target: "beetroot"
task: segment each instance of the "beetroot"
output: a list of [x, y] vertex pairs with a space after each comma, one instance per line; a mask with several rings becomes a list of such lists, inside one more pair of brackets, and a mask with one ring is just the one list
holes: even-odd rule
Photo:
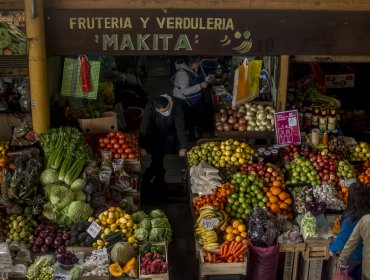
[[168, 269], [168, 266], [166, 262], [162, 262], [161, 265], [160, 273], [167, 273]]
[[140, 271], [140, 275], [146, 275], [147, 274], [145, 269], [141, 269]]
[[155, 260], [148, 265], [147, 270], [148, 274], [158, 274], [160, 273], [161, 265], [161, 260], [157, 259]]
[[153, 254], [154, 253], [148, 252], [146, 253], [145, 253], [144, 257], [150, 259], [152, 259]]

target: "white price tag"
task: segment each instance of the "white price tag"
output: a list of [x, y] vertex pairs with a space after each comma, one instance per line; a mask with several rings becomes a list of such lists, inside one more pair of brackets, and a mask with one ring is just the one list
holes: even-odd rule
[[202, 219], [200, 222], [201, 225], [208, 230], [213, 230], [215, 226], [219, 223], [219, 220], [216, 218], [205, 218], [207, 219]]
[[340, 184], [343, 188], [344, 186], [349, 187], [351, 184], [356, 182], [356, 179], [342, 179], [340, 180]]
[[106, 262], [108, 261], [108, 253], [106, 249], [107, 248], [105, 248], [101, 249], [92, 251], [92, 257], [94, 260]]
[[101, 226], [94, 221], [94, 223], [93, 221], [87, 230], [87, 233], [90, 234], [90, 235], [92, 238], [96, 238], [97, 234], [98, 235], [102, 228], [101, 227]]

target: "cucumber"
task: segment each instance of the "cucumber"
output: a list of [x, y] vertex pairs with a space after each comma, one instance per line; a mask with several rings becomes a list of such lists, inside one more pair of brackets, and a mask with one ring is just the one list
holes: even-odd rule
[[122, 236], [122, 232], [120, 231], [116, 232], [114, 232], [109, 234], [105, 237], [105, 241], [107, 242], [111, 242], [111, 240], [117, 237]]

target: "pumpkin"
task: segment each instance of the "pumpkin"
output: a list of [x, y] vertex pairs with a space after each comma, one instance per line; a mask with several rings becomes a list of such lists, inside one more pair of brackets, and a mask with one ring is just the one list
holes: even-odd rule
[[118, 242], [120, 243], [116, 243], [113, 247], [110, 255], [113, 262], [117, 262], [122, 264], [128, 262], [131, 258], [135, 256], [135, 252], [133, 248], [129, 243], [125, 242]]
[[119, 263], [117, 262], [112, 263], [109, 267], [109, 271], [112, 276], [117, 277], [117, 278], [122, 276], [123, 275], [123, 271]]
[[138, 274], [138, 264], [136, 258], [137, 257], [134, 257], [128, 261], [125, 265], [122, 270], [124, 274], [128, 274], [131, 277], [136, 277], [138, 276], [134, 276]]

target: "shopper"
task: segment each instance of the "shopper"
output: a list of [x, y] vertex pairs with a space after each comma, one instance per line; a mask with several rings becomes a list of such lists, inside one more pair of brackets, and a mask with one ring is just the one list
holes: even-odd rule
[[200, 65], [200, 57], [187, 56], [176, 61], [175, 66], [177, 72], [176, 73], [174, 79], [174, 83], [173, 96], [180, 101], [183, 107], [186, 120], [186, 127], [188, 131], [189, 139], [194, 140], [200, 137], [201, 131], [202, 109], [202, 98], [203, 96], [202, 89], [207, 88], [208, 84], [205, 80], [204, 74]]
[[152, 159], [150, 167], [145, 172], [143, 175], [143, 184], [147, 183], [153, 180], [155, 176], [159, 181], [163, 181], [165, 172], [163, 161], [165, 154], [175, 153], [177, 150], [177, 141], [179, 145], [179, 156], [182, 157], [186, 155], [187, 142], [185, 134], [184, 115], [182, 107], [176, 99], [174, 99], [168, 95], [164, 94], [155, 98], [152, 102], [147, 104], [143, 113], [140, 129], [140, 143], [142, 151], [142, 155], [151, 154]]
[[360, 242], [363, 242], [363, 250], [362, 254], [363, 258], [362, 269], [362, 279], [370, 280], [370, 257], [369, 259], [370, 253], [370, 214], [366, 214], [368, 215], [363, 216], [355, 227], [342, 252], [339, 259], [340, 265], [346, 267], [349, 263], [349, 258]]
[[[340, 253], [344, 247], [355, 227], [363, 215], [370, 214], [370, 208], [369, 201], [370, 197], [368, 195], [367, 188], [358, 183], [352, 183], [349, 188], [347, 208], [343, 215], [341, 224], [341, 228], [337, 236], [333, 242], [330, 246], [329, 250], [331, 255], [335, 255]], [[361, 275], [362, 253], [363, 245], [361, 241], [350, 256], [348, 263], [349, 265], [348, 270], [348, 274], [355, 280], [361, 280]]]

